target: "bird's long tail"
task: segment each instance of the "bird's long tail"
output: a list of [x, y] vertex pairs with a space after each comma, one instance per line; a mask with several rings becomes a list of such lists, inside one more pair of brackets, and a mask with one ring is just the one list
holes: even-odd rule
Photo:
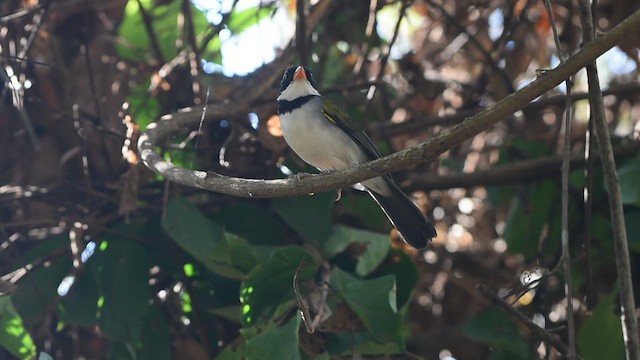
[[434, 227], [424, 215], [414, 204], [402, 190], [389, 178], [385, 176], [385, 180], [388, 185], [390, 196], [383, 195], [371, 189], [367, 189], [369, 193], [381, 207], [391, 222], [397, 229], [408, 244], [415, 248], [425, 248], [428, 242], [437, 235]]

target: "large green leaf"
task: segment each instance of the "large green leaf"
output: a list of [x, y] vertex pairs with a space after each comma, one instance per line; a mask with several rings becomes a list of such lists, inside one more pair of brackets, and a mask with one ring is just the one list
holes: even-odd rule
[[[57, 252], [61, 252], [70, 247], [70, 240], [68, 234], [60, 235], [56, 235], [49, 237], [30, 248], [21, 256], [19, 260], [12, 264], [12, 271], [32, 263], [37, 260], [45, 256], [47, 256]], [[65, 255], [65, 259], [70, 259]]]
[[36, 354], [36, 347], [30, 335], [26, 329], [20, 316], [14, 307], [10, 296], [0, 296], [0, 345], [17, 358], [24, 359], [32, 359]]
[[637, 156], [628, 161], [618, 170], [618, 174], [620, 181], [622, 199], [622, 203], [626, 205], [633, 205], [640, 208], [640, 156]]
[[98, 324], [98, 301], [100, 297], [100, 290], [92, 272], [86, 270], [77, 275], [74, 285], [66, 295], [62, 297], [57, 307], [60, 318], [66, 324], [75, 324], [90, 328]]
[[391, 224], [387, 219], [385, 214], [375, 202], [372, 197], [367, 194], [348, 194], [351, 196], [344, 196], [338, 204], [344, 209], [347, 214], [355, 217], [367, 228], [377, 230], [387, 230], [391, 228]]
[[[559, 195], [557, 185], [550, 181], [546, 180], [545, 181], [533, 183], [529, 185], [527, 195], [514, 198], [512, 205], [507, 216], [506, 227], [504, 233], [504, 237], [507, 242], [509, 251], [513, 253], [519, 253], [523, 255], [527, 258], [534, 256], [537, 252], [540, 238], [544, 225], [553, 219], [553, 213], [554, 209], [558, 209]], [[555, 224], [551, 224], [551, 230], [549, 235], [556, 235], [555, 228]], [[551, 241], [547, 241], [549, 246]]]
[[467, 320], [463, 326], [463, 333], [470, 339], [490, 346], [492, 351], [489, 359], [493, 360], [526, 359], [531, 359], [532, 355], [527, 342], [521, 337], [516, 326], [509, 317], [496, 307], [488, 307]]
[[346, 332], [336, 333], [327, 333], [327, 340], [326, 349], [330, 355], [348, 355], [352, 354], [367, 355], [373, 355], [380, 356], [384, 354], [399, 354], [404, 352], [404, 347], [397, 344], [399, 343], [379, 343], [377, 338], [369, 331], [361, 333]]
[[389, 252], [390, 246], [388, 235], [352, 228], [345, 226], [336, 226], [326, 242], [324, 244], [324, 250], [326, 257], [330, 258], [343, 251], [352, 243], [357, 242], [366, 244], [366, 249], [357, 259], [356, 272], [358, 275], [365, 276], [375, 270], [384, 260]]
[[226, 207], [219, 213], [214, 215], [213, 219], [224, 225], [227, 230], [245, 238], [253, 244], [261, 244], [280, 245], [286, 233], [284, 223], [273, 211], [269, 211], [263, 207], [247, 202], [241, 202]]
[[169, 202], [162, 226], [169, 236], [182, 248], [188, 253], [201, 262], [208, 268], [219, 275], [236, 279], [243, 279], [246, 275], [257, 263], [257, 257], [251, 245], [242, 238], [224, 231], [222, 227], [206, 218], [196, 207], [183, 198], [177, 197]]
[[624, 359], [625, 353], [620, 316], [615, 313], [616, 304], [615, 304], [618, 292], [616, 285], [616, 290], [610, 295], [601, 300], [600, 302], [578, 330], [577, 337], [577, 342], [578, 350], [585, 360], [598, 359]]
[[230, 16], [227, 25], [231, 32], [235, 34], [240, 33], [250, 27], [257, 24], [260, 20], [264, 19], [272, 13], [272, 6], [263, 6], [258, 6], [240, 10], [235, 9]]
[[338, 292], [349, 306], [359, 317], [380, 343], [394, 342], [401, 346], [402, 341], [400, 332], [401, 326], [401, 318], [397, 311], [395, 281], [394, 275], [389, 275], [369, 280], [364, 280], [358, 279], [336, 267], [332, 272], [331, 277], [331, 287]]
[[133, 116], [137, 125], [139, 125], [142, 130], [146, 129], [147, 126], [158, 118], [160, 114], [160, 105], [157, 98], [151, 95], [148, 90], [151, 81], [147, 81], [129, 90], [127, 101], [129, 104], [129, 111]]
[[281, 302], [294, 297], [293, 286], [293, 276], [302, 259], [306, 258], [300, 281], [311, 278], [316, 272], [318, 267], [312, 256], [300, 247], [289, 246], [275, 250], [268, 261], [257, 266], [251, 271], [241, 287], [240, 300], [243, 306], [242, 311], [242, 317], [245, 324], [249, 325], [255, 323], [265, 310], [270, 307], [275, 309]]
[[[149, 271], [152, 265], [143, 247], [128, 239], [123, 239], [113, 235], [106, 235], [98, 241], [99, 245], [97, 250], [88, 263], [90, 266], [101, 295], [98, 308], [99, 314], [99, 323], [103, 332], [113, 339], [118, 339], [130, 345], [135, 344], [139, 341], [140, 331], [143, 317], [150, 307], [151, 290], [149, 283]], [[136, 230], [134, 226], [123, 226], [119, 230], [128, 234]]]
[[169, 360], [171, 359], [171, 339], [169, 335], [170, 331], [164, 314], [157, 307], [152, 307], [144, 316], [143, 321], [140, 348], [138, 351], [138, 359]]
[[46, 264], [46, 266], [40, 266], [32, 269], [18, 282], [16, 291], [12, 294], [12, 300], [15, 307], [22, 318], [22, 321], [28, 326], [33, 326], [40, 322], [47, 312], [53, 307], [58, 296], [57, 289], [61, 281], [68, 275], [72, 268], [71, 258], [67, 254]]
[[[151, 45], [150, 37], [139, 5], [141, 4], [151, 19], [151, 27], [156, 37], [160, 51], [165, 60], [169, 61], [177, 55], [179, 49], [175, 46], [180, 31], [178, 17], [181, 12], [181, 1], [171, 1], [158, 6], [153, 0], [139, 0], [130, 0], [127, 4], [123, 19], [117, 32], [124, 41], [116, 43], [118, 53], [122, 58], [134, 60], [147, 60], [150, 53]], [[193, 21], [195, 33], [200, 35], [209, 25], [203, 12], [191, 5], [191, 14]]]
[[398, 249], [392, 248], [385, 260], [369, 277], [378, 277], [390, 274], [394, 274], [396, 281], [396, 289], [398, 307], [400, 311], [406, 310], [410, 303], [412, 293], [417, 283], [419, 274], [414, 261], [404, 252]]
[[289, 226], [293, 228], [305, 241], [319, 243], [325, 240], [330, 235], [332, 228], [332, 209], [336, 194], [333, 192], [317, 193], [312, 196], [286, 197], [274, 199], [271, 204], [275, 210]]
[[247, 359], [278, 360], [297, 360], [301, 359], [299, 349], [299, 331], [301, 320], [300, 314], [296, 314], [287, 324], [279, 327], [269, 327], [265, 329], [258, 335], [247, 341], [246, 348]]

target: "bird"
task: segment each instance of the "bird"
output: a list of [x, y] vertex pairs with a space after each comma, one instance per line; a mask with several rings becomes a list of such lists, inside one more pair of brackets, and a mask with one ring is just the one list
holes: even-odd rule
[[[380, 158], [381, 154], [366, 133], [352, 120], [348, 114], [320, 94], [309, 69], [303, 66], [292, 66], [285, 71], [281, 81], [277, 105], [283, 137], [288, 145], [303, 161], [325, 173], [344, 169]], [[353, 187], [369, 193], [401, 235], [405, 242], [417, 249], [424, 249], [430, 240], [437, 236], [433, 225], [393, 180], [390, 174], [360, 182]]]

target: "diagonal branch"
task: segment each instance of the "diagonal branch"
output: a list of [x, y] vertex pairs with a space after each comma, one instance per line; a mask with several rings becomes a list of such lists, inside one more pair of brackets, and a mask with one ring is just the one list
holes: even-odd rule
[[[301, 195], [337, 189], [384, 174], [435, 160], [440, 154], [474, 136], [524, 107], [533, 100], [556, 86], [611, 48], [629, 34], [640, 31], [640, 12], [639, 10], [608, 32], [588, 43], [576, 53], [555, 69], [547, 71], [530, 84], [505, 98], [491, 107], [486, 109], [419, 145], [355, 167], [328, 174], [307, 177], [300, 179], [294, 178], [271, 180], [248, 179], [224, 176], [216, 173], [183, 169], [177, 167], [157, 154], [155, 148], [159, 141], [179, 130], [186, 127], [194, 126], [199, 122], [203, 107], [195, 107], [165, 116], [149, 126], [138, 142], [139, 151], [144, 164], [150, 169], [172, 181], [194, 187], [242, 197], [275, 197]], [[230, 117], [240, 115], [245, 106], [241, 103], [256, 100], [252, 97], [247, 99], [236, 99], [238, 103], [234, 107], [224, 104], [208, 104], [206, 113], [207, 117]]]

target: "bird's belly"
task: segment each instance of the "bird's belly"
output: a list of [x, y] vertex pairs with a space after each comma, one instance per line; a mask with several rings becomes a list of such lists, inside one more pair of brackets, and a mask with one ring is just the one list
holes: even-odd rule
[[295, 111], [289, 114], [283, 114], [281, 117], [281, 122], [284, 138], [294, 152], [303, 160], [309, 164], [323, 171], [340, 170], [363, 162], [367, 159], [365, 154], [354, 140], [336, 126], [323, 119], [318, 119], [318, 121], [302, 120], [304, 117], [295, 116]]

